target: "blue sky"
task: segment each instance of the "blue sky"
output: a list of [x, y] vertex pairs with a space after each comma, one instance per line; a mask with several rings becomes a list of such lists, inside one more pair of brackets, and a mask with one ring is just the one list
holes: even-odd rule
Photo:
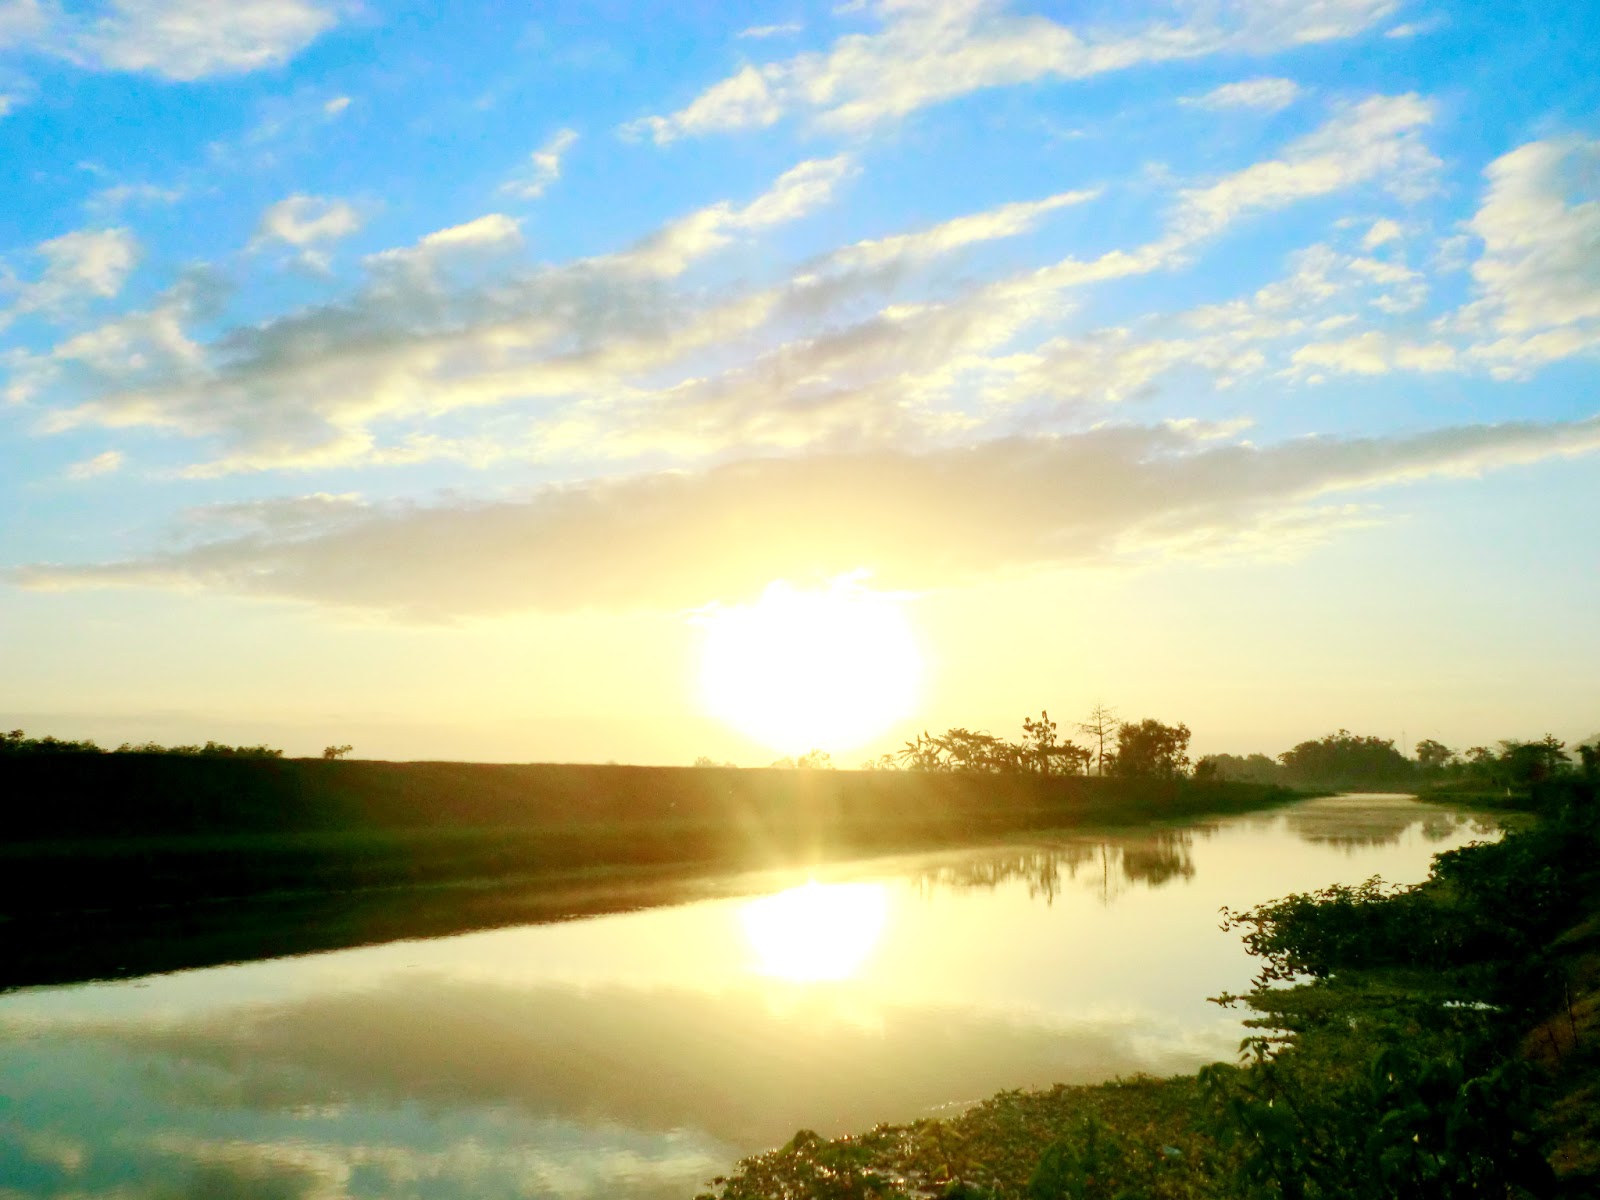
[[[1600, 320], [1600, 130], [1593, 5], [1234, 0], [1149, 5], [907, 2], [824, 5], [413, 5], [309, 0], [129, 0], [84, 6], [0, 0], [0, 503], [0, 718], [108, 740], [254, 731], [303, 751], [357, 728], [374, 755], [658, 759], [755, 754], [694, 707], [695, 612], [750, 600], [775, 578], [806, 586], [855, 570], [904, 597], [932, 667], [917, 724], [1008, 724], [1025, 711], [1107, 700], [1192, 724], [1210, 749], [1276, 749], [1343, 723], [1469, 741], [1600, 727], [1593, 683]], [[1053, 610], [1081, 615], [1004, 663], [974, 630]], [[1191, 678], [1151, 645], [1153, 623], [1234, 663], [1226, 680]], [[1260, 653], [1304, 625], [1356, 635], [1332, 661]], [[1381, 617], [1350, 591], [1352, 582], [1418, 601]], [[1551, 647], [1518, 656], [1531, 613]]]

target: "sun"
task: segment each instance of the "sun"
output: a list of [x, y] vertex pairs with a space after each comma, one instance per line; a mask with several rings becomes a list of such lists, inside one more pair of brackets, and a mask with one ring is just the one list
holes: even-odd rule
[[846, 577], [821, 590], [803, 590], [775, 581], [753, 605], [716, 608], [708, 613], [701, 670], [702, 698], [707, 711], [741, 732], [780, 753], [796, 754], [819, 748], [837, 754], [868, 743], [914, 711], [922, 678], [922, 658], [899, 601]]

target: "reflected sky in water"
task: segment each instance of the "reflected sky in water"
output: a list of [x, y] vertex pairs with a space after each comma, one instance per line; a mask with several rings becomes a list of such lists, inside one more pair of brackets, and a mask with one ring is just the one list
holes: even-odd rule
[[744, 895], [634, 913], [0, 997], [0, 1196], [332, 1200], [347, 1197], [686, 1197], [738, 1156], [782, 1142], [801, 1126], [834, 1132], [949, 1111], [1003, 1089], [1185, 1070], [1232, 1055], [1242, 1034], [1236, 1017], [1205, 998], [1247, 985], [1253, 968], [1234, 937], [1218, 930], [1217, 910], [1375, 874], [1400, 883], [1423, 877], [1430, 854], [1490, 833], [1471, 819], [1398, 797], [1338, 797], [1277, 812], [1135, 836], [1045, 839], [960, 853], [875, 860], [807, 877], [749, 876], [729, 884]]

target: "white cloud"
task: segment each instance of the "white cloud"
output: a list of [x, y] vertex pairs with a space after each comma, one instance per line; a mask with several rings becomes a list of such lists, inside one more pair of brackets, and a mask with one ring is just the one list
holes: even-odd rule
[[824, 265], [827, 269], [856, 270], [877, 268], [892, 262], [913, 262], [941, 255], [962, 247], [991, 240], [1013, 237], [1032, 231], [1043, 216], [1059, 209], [1092, 200], [1101, 193], [1096, 189], [1059, 193], [1041, 200], [1009, 203], [985, 211], [961, 216], [922, 231], [863, 241], [844, 247], [827, 256]]
[[10, 115], [19, 104], [19, 98], [13, 93], [0, 93], [0, 120]]
[[138, 261], [141, 247], [131, 232], [124, 228], [78, 230], [38, 244], [33, 251], [45, 260], [45, 268], [33, 282], [20, 284], [10, 308], [0, 309], [0, 329], [21, 314], [36, 312], [53, 313], [91, 300], [115, 298]]
[[471, 247], [503, 247], [521, 242], [520, 224], [516, 219], [495, 212], [469, 222], [426, 234], [418, 243], [418, 247], [429, 249]]
[[1435, 15], [1419, 21], [1402, 23], [1385, 31], [1384, 36], [1390, 39], [1406, 39], [1424, 35], [1435, 31], [1447, 25], [1447, 18], [1441, 15]]
[[490, 213], [468, 222], [428, 233], [409, 246], [389, 249], [369, 255], [364, 260], [365, 265], [376, 273], [400, 270], [413, 285], [426, 285], [443, 263], [469, 256], [487, 257], [491, 260], [501, 259], [521, 249], [524, 243], [519, 220], [500, 213]]
[[346, 202], [301, 194], [297, 194], [274, 204], [263, 213], [258, 230], [258, 237], [282, 242], [298, 248], [345, 237], [359, 230], [361, 222], [358, 212]]
[[1295, 102], [1304, 92], [1292, 79], [1273, 77], [1258, 77], [1221, 86], [1200, 96], [1184, 98], [1180, 103], [1216, 111], [1251, 109], [1267, 112], [1277, 112]]
[[74, 481], [80, 481], [115, 473], [120, 469], [124, 461], [124, 455], [119, 451], [111, 450], [82, 461], [70, 465], [65, 472], [67, 478]]
[[1374, 222], [1363, 237], [1362, 244], [1363, 248], [1370, 251], [1389, 243], [1400, 240], [1403, 236], [1403, 231], [1400, 225], [1392, 219], [1383, 218]]
[[324, 103], [323, 112], [330, 117], [336, 117], [343, 114], [349, 107], [352, 102], [350, 97], [346, 95], [341, 95], [333, 98]]
[[[202, 270], [188, 274], [147, 309], [129, 312], [68, 337], [43, 354], [17, 350], [6, 357], [7, 379], [3, 396], [11, 403], [33, 402], [49, 391], [59, 403], [85, 387], [92, 392], [108, 387], [128, 387], [157, 378], [167, 381], [190, 375], [203, 364], [203, 349], [186, 336], [183, 326], [194, 317], [213, 314], [221, 288], [215, 278]], [[47, 427], [58, 418], [53, 414], [45, 419]]]
[[562, 157], [578, 139], [578, 135], [573, 129], [565, 128], [556, 132], [537, 150], [533, 152], [529, 168], [523, 173], [502, 185], [501, 190], [526, 200], [538, 199], [560, 176]]
[[[578, 395], [594, 398], [625, 393], [630, 377], [741, 337], [768, 320], [780, 300], [776, 291], [750, 293], [719, 302], [684, 304], [659, 286], [738, 235], [797, 219], [827, 201], [851, 165], [844, 157], [800, 163], [743, 207], [724, 201], [672, 222], [627, 251], [552, 267], [526, 268], [511, 259], [522, 243], [514, 219], [494, 213], [365, 260], [372, 276], [366, 288], [345, 300], [225, 334], [206, 352], [202, 366], [138, 380], [136, 387], [109, 373], [80, 399], [57, 406], [47, 428], [155, 426], [222, 442], [223, 457], [190, 469], [194, 475], [359, 461], [405, 461], [455, 451], [421, 433], [380, 449], [371, 428], [381, 420], [420, 419], [517, 398], [533, 406]], [[304, 241], [324, 211], [320, 209], [282, 223]], [[472, 258], [488, 278], [444, 271]]]
[[1076, 79], [1150, 63], [1225, 53], [1268, 53], [1299, 44], [1352, 36], [1370, 27], [1396, 6], [1391, 0], [1320, 0], [1312, 4], [1283, 0], [1237, 0], [1185, 5], [1176, 21], [1160, 21], [1124, 33], [1096, 29], [1081, 33], [1045, 17], [1013, 15], [987, 0], [887, 0], [876, 7], [884, 26], [879, 33], [842, 35], [826, 53], [810, 52], [760, 66], [749, 65], [713, 86], [674, 114], [647, 117], [624, 128], [626, 132], [650, 134], [660, 145], [687, 136], [769, 126], [793, 111], [812, 112], [825, 127], [857, 129], [982, 89], [1052, 79]]
[[87, 211], [105, 214], [114, 213], [130, 204], [159, 205], [176, 203], [185, 196], [184, 189], [177, 187], [167, 187], [146, 183], [112, 185], [97, 192], [85, 202], [84, 207]]
[[201, 588], [379, 610], [421, 620], [533, 609], [671, 609], [748, 596], [776, 577], [809, 582], [864, 568], [885, 588], [938, 588], [1001, 572], [1109, 563], [1250, 537], [1269, 540], [1275, 527], [1299, 543], [1309, 505], [1432, 478], [1469, 477], [1502, 468], [1600, 452], [1600, 417], [1580, 422], [1446, 427], [1407, 437], [1352, 439], [1311, 437], [1260, 447], [1198, 428], [1110, 427], [1070, 436], [1011, 438], [919, 455], [890, 451], [739, 461], [696, 474], [673, 472], [550, 487], [519, 500], [455, 502], [434, 507], [335, 505], [283, 532], [268, 505], [258, 527], [170, 552], [120, 562], [79, 566], [37, 565], [10, 572], [11, 581], [32, 588], [139, 586]]
[[38, 0], [0, 0], [0, 48], [42, 44], [49, 36], [52, 11]]
[[1471, 269], [1480, 298], [1475, 310], [1501, 333], [1520, 334], [1543, 328], [1600, 319], [1600, 139], [1530, 142], [1492, 162], [1485, 172], [1489, 190], [1468, 228], [1483, 241], [1483, 252]]
[[1489, 184], [1485, 197], [1466, 227], [1482, 242], [1482, 253], [1471, 267], [1475, 299], [1438, 323], [1442, 331], [1463, 333], [1476, 339], [1468, 353], [1497, 379], [1521, 378], [1551, 362], [1600, 349], [1600, 158], [1600, 142], [1571, 138], [1527, 143], [1493, 161], [1484, 172]]
[[1433, 121], [1433, 105], [1412, 94], [1391, 97], [1377, 96], [1340, 107], [1325, 125], [1288, 146], [1279, 159], [1256, 164], [1205, 187], [1189, 189], [1182, 193], [1177, 226], [1190, 239], [1217, 233], [1243, 213], [1280, 208], [1297, 201], [1327, 195], [1362, 183], [1381, 182], [1385, 189], [1404, 198], [1424, 194], [1440, 164], [1423, 142], [1420, 131]]
[[138, 244], [129, 230], [120, 229], [76, 231], [41, 244], [36, 248], [49, 262], [43, 282], [47, 286], [58, 288], [66, 294], [86, 294], [103, 298], [115, 298], [138, 259]]
[[[583, 455], [592, 459], [666, 450], [698, 457], [753, 445], [786, 449], [865, 437], [870, 444], [894, 437], [930, 438], [984, 426], [986, 406], [1013, 404], [1032, 395], [1102, 401], [1133, 394], [1175, 365], [1199, 364], [1223, 382], [1264, 367], [1252, 343], [1279, 335], [1260, 325], [1224, 337], [1126, 337], [1113, 331], [1031, 352], [1011, 345], [1028, 327], [1061, 317], [1069, 291], [1187, 263], [1202, 239], [1245, 212], [1404, 171], [1418, 153], [1385, 142], [1382, 105], [1353, 106], [1289, 149], [1282, 162], [1317, 164], [1312, 183], [1263, 195], [1229, 181], [1254, 178], [1256, 166], [1211, 186], [1239, 202], [1193, 218], [1193, 190], [1179, 199], [1169, 231], [1147, 245], [1078, 261], [1074, 257], [969, 289], [947, 302], [898, 303], [840, 323], [841, 308], [896, 287], [919, 265], [981, 241], [1026, 232], [1050, 212], [1089, 198], [1090, 192], [1069, 192], [959, 217], [936, 227], [850, 245], [812, 262], [788, 285], [686, 304], [660, 287], [745, 233], [801, 218], [828, 201], [853, 168], [848, 156], [801, 162], [743, 206], [722, 200], [669, 223], [626, 250], [555, 267], [519, 266], [521, 240], [515, 222], [501, 213], [366, 258], [373, 279], [364, 293], [260, 328], [236, 330], [204, 357], [212, 365], [131, 388], [116, 383], [59, 408], [51, 427], [155, 425], [222, 442], [223, 457], [192, 469], [200, 473], [450, 456], [474, 464], [514, 455]], [[381, 421], [413, 423], [464, 407], [520, 401], [525, 433], [497, 438], [443, 436], [413, 426], [380, 446], [373, 427]], [[827, 321], [821, 331], [758, 350], [747, 340], [756, 330], [780, 324]], [[1399, 305], [1410, 274], [1397, 264], [1369, 263], [1401, 283], [1381, 283]], [[693, 355], [714, 355], [711, 374], [694, 374]], [[1354, 278], [1356, 259], [1338, 268]]]
[[276, 242], [296, 249], [300, 261], [313, 268], [326, 269], [328, 262], [324, 247], [361, 229], [362, 219], [358, 209], [344, 201], [296, 193], [272, 205], [264, 212], [251, 245], [254, 250]]
[[769, 127], [785, 115], [786, 108], [762, 72], [753, 66], [745, 66], [739, 72], [709, 89], [684, 109], [668, 117], [650, 116], [621, 126], [623, 136], [632, 137], [647, 133], [661, 146], [687, 134], [692, 135], [706, 132]]
[[755, 230], [798, 219], [830, 201], [836, 188], [855, 168], [850, 155], [842, 155], [827, 159], [806, 160], [785, 172], [769, 189], [741, 209], [724, 200], [669, 223], [628, 250], [590, 260], [593, 265], [634, 274], [670, 277], [682, 274], [689, 265], [731, 242], [736, 232]]
[[337, 22], [337, 6], [313, 0], [160, 0], [112, 0], [102, 15], [64, 32], [68, 56], [97, 68], [152, 73], [172, 80], [189, 81], [212, 76], [242, 73], [282, 64]]
[[736, 36], [741, 39], [764, 39], [795, 34], [803, 31], [804, 27], [801, 22], [789, 22], [785, 23], [749, 27], [739, 32]]
[[1494, 379], [1505, 380], [1524, 378], [1546, 365], [1582, 354], [1600, 350], [1600, 331], [1592, 326], [1567, 326], [1536, 333], [1490, 339], [1470, 346], [1468, 352], [1473, 360], [1488, 368]]
[[1455, 370], [1460, 366], [1457, 350], [1451, 345], [1441, 341], [1422, 343], [1411, 342], [1382, 331], [1370, 330], [1343, 340], [1310, 343], [1296, 350], [1291, 357], [1293, 374], [1307, 377], [1320, 371], [1371, 376], [1386, 374], [1394, 370], [1431, 373]]

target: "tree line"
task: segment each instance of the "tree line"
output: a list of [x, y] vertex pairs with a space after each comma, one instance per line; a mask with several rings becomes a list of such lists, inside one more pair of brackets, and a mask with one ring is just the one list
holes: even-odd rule
[[234, 758], [282, 758], [283, 750], [265, 745], [233, 746], [208, 740], [204, 745], [180, 745], [166, 746], [153, 742], [123, 743], [113, 750], [107, 750], [91, 740], [58, 739], [50, 736], [31, 738], [19, 729], [0, 733], [0, 755], [44, 755], [70, 753], [75, 754], [150, 754]]
[[1100, 704], [1071, 728], [1083, 738], [1082, 743], [1061, 736], [1059, 726], [1046, 710], [1022, 720], [1022, 737], [1012, 740], [958, 726], [936, 735], [925, 730], [897, 751], [862, 764], [868, 770], [950, 771], [1005, 774], [1096, 775], [1130, 778], [1182, 778], [1192, 774], [1188, 749], [1192, 731], [1184, 724], [1168, 724], [1150, 717], [1131, 722], [1118, 720], [1115, 711]]
[[[1047, 711], [1023, 719], [1021, 737], [1012, 739], [964, 727], [953, 727], [938, 735], [924, 730], [898, 750], [864, 762], [861, 769], [1008, 774], [1093, 775], [1127, 778], [1194, 779], [1356, 790], [1441, 783], [1521, 792], [1543, 781], [1575, 773], [1593, 776], [1600, 770], [1600, 735], [1574, 747], [1570, 756], [1564, 743], [1550, 734], [1536, 741], [1510, 739], [1458, 752], [1434, 739], [1422, 739], [1409, 758], [1390, 739], [1343, 729], [1302, 742], [1276, 755], [1209, 754], [1192, 761], [1188, 750], [1192, 732], [1185, 723], [1169, 724], [1151, 717], [1126, 722], [1105, 704], [1097, 704], [1084, 719], [1071, 725], [1079, 741], [1064, 736]], [[815, 750], [770, 764], [779, 769], [824, 769], [834, 765], [827, 751]], [[696, 766], [718, 765], [702, 758]]]
[[1568, 754], [1565, 743], [1551, 734], [1535, 741], [1508, 739], [1499, 741], [1496, 748], [1474, 746], [1459, 752], [1432, 738], [1419, 741], [1411, 758], [1396, 748], [1393, 740], [1341, 730], [1318, 739], [1305, 741], [1273, 758], [1257, 753], [1246, 756], [1220, 754], [1204, 756], [1196, 765], [1196, 774], [1228, 780], [1308, 786], [1336, 785], [1346, 787], [1431, 783], [1524, 791], [1547, 780], [1577, 773], [1592, 776], [1600, 771], [1599, 736], [1575, 747], [1575, 757]]

